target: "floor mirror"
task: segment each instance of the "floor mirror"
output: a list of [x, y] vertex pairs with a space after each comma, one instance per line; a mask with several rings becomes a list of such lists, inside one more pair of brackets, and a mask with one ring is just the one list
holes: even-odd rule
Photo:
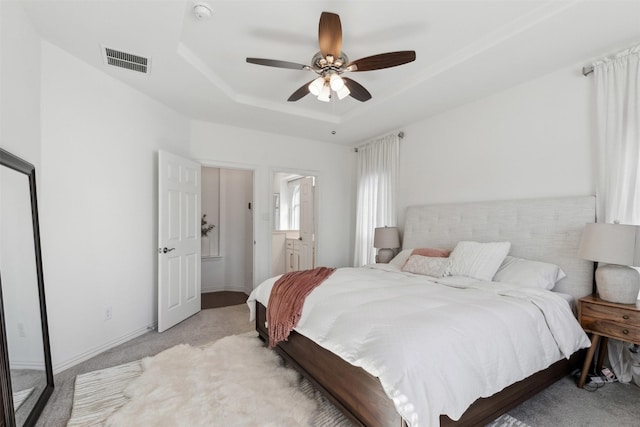
[[34, 426], [53, 390], [53, 377], [48, 332], [37, 208], [35, 167], [29, 163], [0, 148], [0, 367], [0, 396], [2, 407], [0, 426]]

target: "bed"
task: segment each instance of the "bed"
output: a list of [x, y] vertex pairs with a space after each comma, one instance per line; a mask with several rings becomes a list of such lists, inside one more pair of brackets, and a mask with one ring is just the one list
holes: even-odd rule
[[[595, 220], [595, 197], [571, 197], [562, 198], [418, 206], [408, 207], [405, 216], [403, 249], [431, 247], [453, 249], [459, 241], [493, 242], [502, 241], [510, 242], [509, 255], [524, 259], [541, 261], [559, 265], [567, 275], [554, 287], [554, 292], [536, 291], [526, 299], [549, 298], [552, 306], [562, 308], [557, 295], [564, 294], [565, 298], [574, 299], [593, 293], [593, 263], [577, 259], [576, 255], [583, 226]], [[385, 369], [360, 359], [348, 345], [325, 340], [319, 335], [305, 329], [314, 309], [306, 305], [298, 329], [304, 333], [293, 331], [288, 340], [277, 345], [277, 351], [313, 383], [356, 425], [373, 426], [430, 425], [434, 424], [463, 426], [484, 425], [567, 374], [578, 362], [580, 352], [559, 351], [560, 356], [551, 354], [541, 362], [545, 366], [516, 381], [509, 382], [492, 394], [479, 394], [463, 412], [450, 418], [443, 413], [436, 422], [422, 414], [420, 418], [402, 406], [403, 397], [389, 389]], [[254, 290], [248, 301], [255, 317], [257, 330], [262, 339], [267, 339], [266, 310], [265, 283]], [[377, 342], [371, 331], [366, 328], [368, 323], [376, 325], [373, 330], [380, 329], [378, 316], [347, 313], [337, 316], [348, 318], [353, 329]], [[367, 269], [373, 289], [365, 295], [388, 292], [373, 285], [379, 276], [402, 274], [394, 271], [380, 272], [376, 269]], [[477, 290], [435, 283], [444, 290], [443, 295], [459, 292], [475, 297]], [[410, 354], [416, 349], [393, 339], [391, 349], [398, 354]], [[503, 302], [524, 307], [524, 303], [510, 295], [502, 297]], [[328, 292], [332, 285], [322, 284], [309, 298]], [[427, 338], [430, 348], [445, 348], [440, 339]], [[336, 279], [358, 273], [353, 269], [340, 269]], [[435, 378], [441, 376], [441, 366], [429, 366]], [[405, 288], [414, 291], [418, 288], [412, 283]], [[380, 378], [368, 372], [385, 372]], [[528, 311], [518, 322], [532, 316]], [[561, 328], [573, 326], [563, 320]], [[541, 323], [548, 321], [549, 315], [545, 314]], [[457, 381], [467, 386], [467, 380]], [[555, 340], [554, 331], [548, 334]], [[430, 301], [430, 294], [422, 300]], [[535, 335], [523, 332], [522, 336]]]

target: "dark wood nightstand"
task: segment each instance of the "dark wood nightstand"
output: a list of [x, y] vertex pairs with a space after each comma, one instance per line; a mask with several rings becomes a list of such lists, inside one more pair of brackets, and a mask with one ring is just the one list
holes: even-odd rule
[[592, 334], [591, 346], [588, 351], [577, 387], [583, 388], [589, 369], [592, 362], [596, 348], [602, 337], [596, 368], [596, 373], [601, 371], [609, 337], [640, 345], [640, 302], [636, 304], [622, 304], [605, 301], [594, 295], [579, 299], [578, 304], [578, 320], [585, 331]]

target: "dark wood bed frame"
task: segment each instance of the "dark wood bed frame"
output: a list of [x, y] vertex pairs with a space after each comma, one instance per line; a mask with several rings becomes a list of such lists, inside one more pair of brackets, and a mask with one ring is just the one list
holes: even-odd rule
[[[378, 379], [360, 368], [352, 365], [293, 330], [288, 340], [278, 344], [276, 350], [287, 362], [294, 367], [312, 383], [338, 408], [356, 425], [370, 427], [399, 427], [407, 425], [397, 412], [391, 400], [386, 395]], [[579, 366], [585, 351], [578, 351], [569, 360], [563, 359], [521, 381], [517, 382], [488, 398], [480, 398], [472, 404], [458, 421], [454, 421], [444, 415], [440, 415], [441, 426], [481, 426], [487, 424], [568, 374], [572, 370]], [[268, 332], [265, 326], [266, 316], [266, 307], [256, 301], [256, 330], [263, 341], [268, 342]]]

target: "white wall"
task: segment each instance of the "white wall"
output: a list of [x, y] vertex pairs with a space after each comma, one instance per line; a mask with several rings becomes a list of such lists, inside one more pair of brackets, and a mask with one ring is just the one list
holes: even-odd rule
[[[207, 225], [215, 225], [208, 235], [209, 247], [209, 256], [219, 256], [219, 250], [220, 216], [220, 168], [202, 167], [201, 210], [202, 214], [206, 216]], [[203, 283], [205, 278], [203, 273]], [[202, 255], [205, 256], [205, 251]]]
[[[28, 178], [17, 172], [6, 169], [0, 172], [0, 237], [0, 268], [2, 279], [5, 321], [11, 365], [17, 367], [43, 369], [43, 355], [36, 273]], [[4, 2], [0, 3], [0, 147], [34, 165], [39, 174], [41, 146], [40, 139], [40, 39], [19, 2]]]
[[[188, 146], [190, 124], [184, 117], [47, 42], [42, 43], [42, 164], [40, 201], [45, 280], [47, 291], [54, 371], [67, 367], [145, 331], [156, 320], [157, 236], [157, 150], [162, 149], [184, 155]], [[106, 307], [112, 307], [112, 320], [105, 321]]]
[[[221, 175], [224, 192], [222, 200], [222, 206], [224, 210], [222, 231], [223, 255], [226, 261], [225, 280], [226, 287], [239, 291], [249, 292], [253, 289], [252, 282], [252, 264], [251, 259], [253, 234], [253, 175], [252, 171], [237, 169], [222, 169]], [[252, 206], [249, 210], [249, 202]]]
[[316, 198], [318, 205], [316, 223], [317, 236], [316, 259], [318, 265], [337, 267], [351, 265], [352, 258], [354, 218], [355, 154], [352, 148], [310, 140], [302, 140], [285, 136], [197, 121], [191, 121], [191, 157], [206, 164], [222, 166], [245, 167], [254, 169], [255, 195], [255, 265], [254, 280], [256, 284], [269, 277], [271, 268], [271, 216], [272, 174], [276, 171], [303, 171], [317, 177]]
[[[202, 260], [202, 292], [208, 292], [228, 290], [249, 293], [252, 289], [252, 229], [253, 217], [252, 212], [247, 208], [249, 203], [253, 204], [253, 174], [251, 170], [233, 169], [219, 169], [220, 189], [220, 218], [217, 224], [220, 235], [220, 257]], [[206, 170], [217, 170], [214, 168], [202, 168]]]
[[594, 152], [595, 138], [595, 112], [593, 108], [593, 80], [580, 75], [581, 64], [577, 64], [477, 101], [403, 128], [405, 135], [400, 147], [401, 169], [399, 179], [399, 225], [404, 222], [404, 211], [407, 206], [418, 204], [565, 196], [595, 194]]
[[25, 13], [21, 4], [16, 1], [1, 1], [0, 6], [1, 13], [0, 30], [0, 53], [1, 61], [0, 84], [0, 147], [39, 167], [40, 159], [40, 39]]

